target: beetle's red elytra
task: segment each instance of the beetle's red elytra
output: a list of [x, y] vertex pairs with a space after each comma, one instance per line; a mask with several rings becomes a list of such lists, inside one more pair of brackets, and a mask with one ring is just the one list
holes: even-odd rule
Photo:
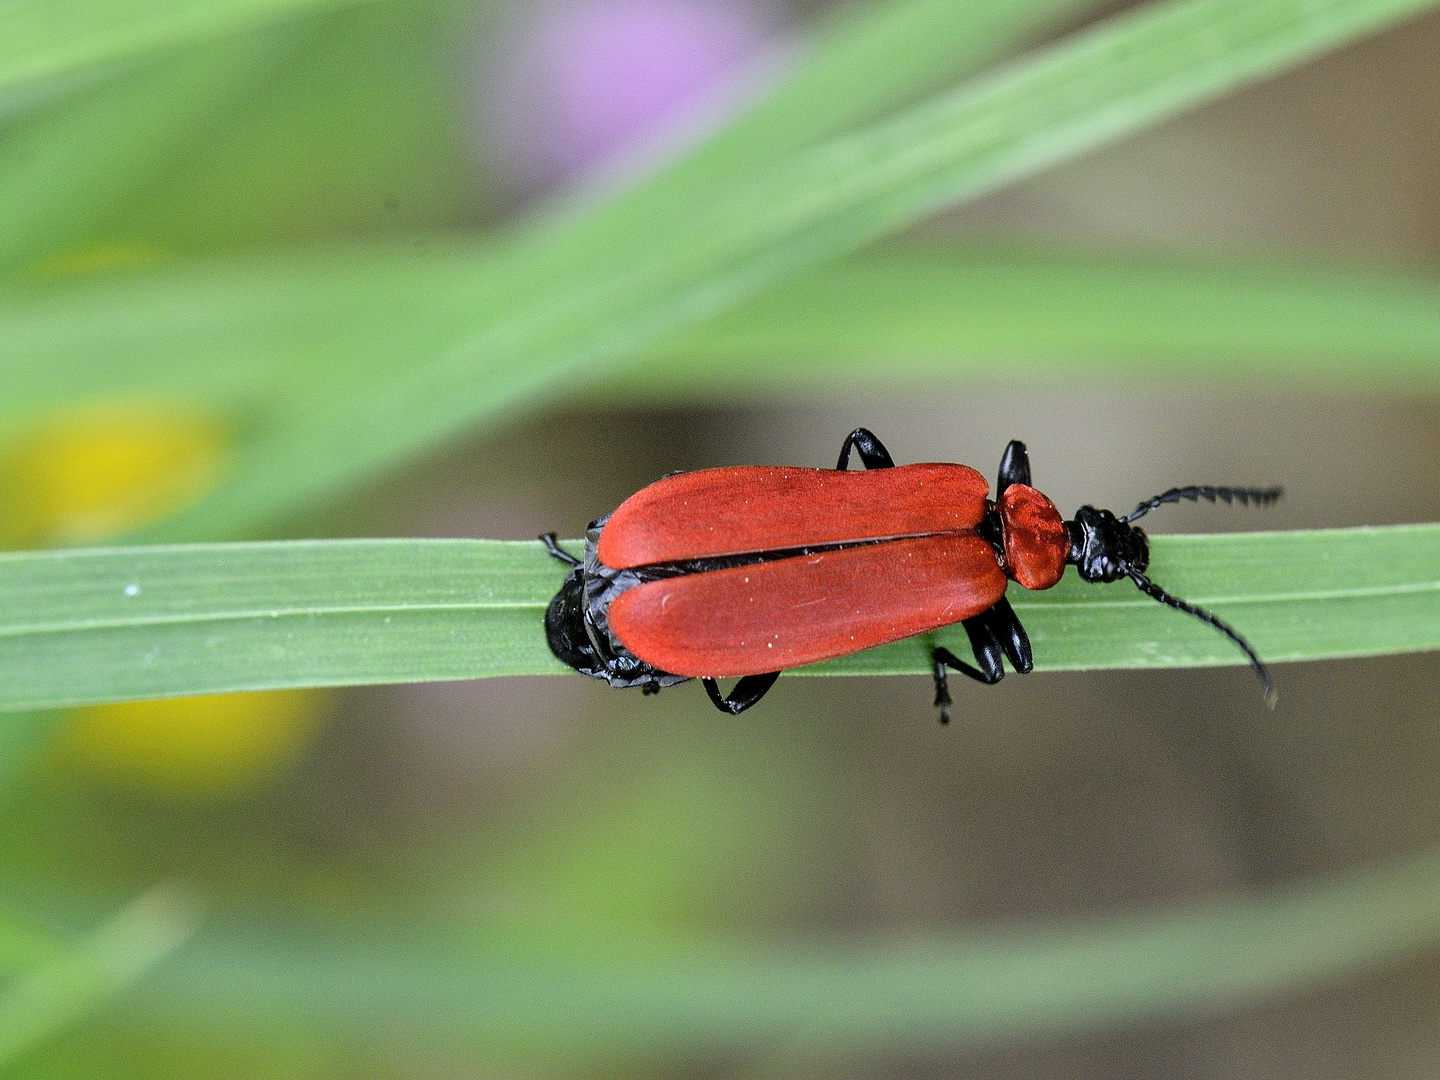
[[[1149, 596], [1213, 625], [1245, 651], [1273, 703], [1269, 674], [1248, 642], [1215, 616], [1168, 594], [1145, 576], [1150, 552], [1143, 531], [1129, 523], [1162, 504], [1183, 499], [1268, 504], [1280, 497], [1280, 488], [1179, 487], [1138, 505], [1125, 519], [1086, 505], [1067, 523], [1049, 498], [1032, 486], [1025, 444], [1012, 440], [1003, 455], [994, 501], [981, 474], [962, 464], [930, 463], [895, 466], [879, 439], [863, 427], [847, 435], [835, 470], [750, 466], [673, 474], [645, 488], [589, 528], [583, 561], [560, 549], [553, 533], [540, 537], [552, 555], [573, 568], [545, 615], [547, 638], [554, 655], [580, 672], [647, 692], [698, 677], [717, 708], [736, 715], [762, 698], [782, 671], [961, 623], [969, 636], [978, 668], [940, 647], [931, 651], [941, 722], [949, 720], [948, 669], [989, 684], [1002, 679], [1004, 658], [1021, 674], [1034, 667], [1028, 636], [1004, 596], [1008, 578], [1031, 590], [1050, 589], [1072, 563], [1087, 582], [1129, 578]], [[721, 697], [716, 679], [740, 677], [729, 696]], [[866, 471], [847, 471], [852, 448]]]
[[989, 545], [973, 532], [953, 532], [891, 540], [646, 582], [624, 592], [610, 604], [609, 629], [643, 662], [672, 674], [709, 678], [756, 675], [813, 663], [933, 630], [969, 618], [993, 606], [1005, 594], [1006, 580]]

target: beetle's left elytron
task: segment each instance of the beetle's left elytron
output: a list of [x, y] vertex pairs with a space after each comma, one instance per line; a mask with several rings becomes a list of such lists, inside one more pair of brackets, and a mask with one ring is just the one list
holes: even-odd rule
[[[736, 715], [760, 700], [783, 671], [961, 622], [970, 638], [975, 666], [942, 647], [931, 650], [941, 723], [949, 720], [948, 668], [990, 685], [1002, 679], [1004, 658], [1021, 674], [1033, 670], [1031, 643], [1005, 595], [1007, 578], [1033, 590], [1050, 588], [1071, 564], [1087, 583], [1130, 579], [1148, 596], [1213, 625], [1243, 649], [1272, 703], [1271, 678], [1255, 651], [1233, 628], [1210, 613], [1170, 595], [1146, 577], [1150, 551], [1143, 530], [1130, 524], [1154, 508], [1184, 499], [1271, 504], [1282, 490], [1199, 486], [1172, 489], [1142, 503], [1124, 517], [1086, 505], [1067, 523], [1049, 499], [1032, 486], [1025, 444], [1012, 440], [1002, 457], [994, 501], [982, 476], [965, 465], [937, 463], [895, 466], [887, 450], [870, 431], [860, 427], [845, 438], [835, 470], [750, 466], [673, 474], [642, 490], [588, 528], [583, 561], [560, 549], [553, 533], [541, 537], [551, 555], [573, 568], [545, 614], [546, 637], [555, 656], [582, 673], [649, 693], [697, 677], [718, 709]], [[739, 683], [723, 698], [715, 680], [739, 676]], [[847, 470], [852, 448], [866, 467], [862, 473]]]

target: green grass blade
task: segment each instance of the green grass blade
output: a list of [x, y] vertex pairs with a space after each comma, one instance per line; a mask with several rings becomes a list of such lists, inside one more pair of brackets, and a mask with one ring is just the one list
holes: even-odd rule
[[108, 227], [110, 234], [143, 238], [166, 252], [248, 251], [301, 237], [393, 235], [409, 231], [426, 231], [473, 219], [490, 197], [488, 178], [477, 171], [474, 131], [460, 121], [471, 49], [464, 48], [477, 33], [478, 10], [494, 7], [492, 0], [387, 0], [297, 19], [263, 33], [300, 41], [295, 55], [240, 104], [206, 130], [166, 172], [128, 202]]
[[269, 72], [290, 49], [292, 41], [271, 36], [248, 36], [238, 40], [168, 58], [66, 98], [8, 128], [0, 136], [0, 270], [9, 271], [86, 238], [107, 212], [169, 162], [211, 119]]
[[924, 1053], [976, 1048], [1008, 1039], [1057, 1036], [1254, 1006], [1311, 991], [1341, 977], [1364, 975], [1440, 942], [1440, 850], [1432, 849], [1383, 867], [1249, 897], [1220, 897], [1145, 912], [952, 936], [783, 946], [764, 953], [695, 941], [662, 956], [650, 948], [620, 959], [618, 950], [594, 957], [467, 946], [442, 950], [422, 942], [325, 941], [237, 927], [209, 929], [140, 988], [133, 1005], [200, 1024], [253, 1024], [269, 1034], [299, 1026], [326, 1028], [390, 1045], [396, 1039], [457, 1045], [486, 1053], [585, 1062], [638, 1056], [752, 1053], [755, 1046], [778, 1045], [802, 1061], [859, 1053]]
[[[21, 709], [247, 689], [394, 682], [564, 672], [544, 643], [542, 613], [565, 573], [536, 543], [463, 540], [356, 540], [70, 550], [0, 555], [0, 708]], [[1440, 525], [1326, 531], [1154, 537], [1153, 578], [1164, 587], [1231, 620], [1270, 662], [1440, 649]], [[1209, 627], [1148, 600], [1127, 583], [1092, 587], [1069, 575], [1054, 590], [1034, 594], [1012, 586], [1012, 602], [1028, 628], [1039, 670], [1230, 664], [1244, 662], [1237, 650]], [[897, 674], [929, 671], [927, 639], [912, 639], [803, 670], [810, 674]], [[964, 632], [955, 626], [932, 639], [963, 649]]]
[[123, 62], [135, 57], [249, 29], [322, 7], [333, 7], [357, 0], [12, 0], [0, 6], [0, 96], [34, 83], [63, 79], [85, 71]]
[[[482, 541], [379, 541], [295, 542], [67, 551], [0, 556], [0, 593], [27, 614], [0, 631], [1, 674], [0, 702], [62, 698], [68, 704], [257, 687], [327, 685], [564, 671], [546, 649], [539, 620], [562, 575], [537, 543]], [[103, 674], [86, 662], [105, 656]]]
[[58, 1033], [100, 1003], [126, 989], [181, 946], [199, 925], [194, 903], [172, 888], [160, 886], [144, 894], [83, 940], [18, 974], [0, 993], [0, 1067], [6, 1066], [37, 1044]]
[[1147, 381], [1246, 378], [1288, 386], [1348, 387], [1362, 374], [1368, 384], [1431, 389], [1440, 375], [1440, 275], [1416, 271], [1371, 271], [1282, 260], [1225, 261], [994, 249], [971, 251], [932, 248], [877, 252], [837, 264], [784, 285], [756, 301], [669, 343], [658, 353], [628, 363], [596, 387], [623, 386], [626, 393], [693, 399], [697, 393], [731, 394], [811, 385], [932, 384], [939, 378], [978, 384], [1143, 375]]
[[[475, 333], [476, 300], [489, 286], [491, 249], [471, 244], [440, 252], [433, 243], [423, 249], [359, 250], [307, 259], [291, 257], [236, 267], [192, 266], [80, 286], [46, 298], [22, 293], [0, 303], [0, 361], [11, 377], [0, 411], [20, 418], [83, 397], [157, 394], [209, 400], [246, 409], [298, 393], [297, 383], [321, 397], [335, 398], [359, 383], [451, 353]], [[623, 200], [632, 207], [692, 194], [697, 185], [721, 186], [729, 172], [809, 142], [939, 83], [945, 77], [998, 55], [1046, 20], [1084, 5], [1082, 0], [1053, 0], [1021, 5], [1008, 0], [905, 0], [866, 7], [832, 25], [806, 60], [782, 86], [703, 148]], [[16, 174], [14, 201], [56, 202], [31, 170]], [[27, 213], [11, 213], [10, 228], [24, 233]], [[344, 74], [325, 70], [326, 86]], [[251, 191], [241, 201], [248, 205], [259, 201]], [[222, 182], [212, 175], [207, 192]]]
[[1435, 0], [1173, 0], [1112, 19], [957, 91], [850, 136], [830, 141], [687, 203], [685, 216], [666, 211], [645, 228], [627, 212], [591, 220], [582, 228], [545, 232], [501, 258], [475, 297], [474, 331], [463, 344], [383, 386], [334, 399], [332, 385], [297, 395], [273, 439], [254, 441], [239, 450], [231, 482], [150, 538], [201, 539], [256, 529], [258, 522], [289, 512], [472, 424], [529, 401], [730, 306], [797, 272], [863, 245], [937, 208], [1075, 155], [1429, 7]]
[[[1434, 274], [1269, 261], [1256, 263], [1006, 250], [910, 250], [869, 253], [807, 274], [596, 379], [586, 393], [695, 399], [700, 395], [833, 384], [932, 385], [938, 379], [987, 380], [1002, 359], [1007, 378], [1090, 379], [1099, 373], [1173, 381], [1235, 376], [1325, 388], [1362, 375], [1371, 384], [1432, 388], [1440, 372], [1440, 281]], [[93, 397], [132, 398], [172, 394], [225, 411], [243, 407], [267, 411], [301, 387], [379, 380], [395, 361], [437, 352], [462, 340], [488, 252], [480, 245], [457, 243], [424, 250], [368, 245], [234, 262], [199, 262], [37, 292], [0, 294], [0, 366], [9, 381], [0, 406], [0, 425]]]

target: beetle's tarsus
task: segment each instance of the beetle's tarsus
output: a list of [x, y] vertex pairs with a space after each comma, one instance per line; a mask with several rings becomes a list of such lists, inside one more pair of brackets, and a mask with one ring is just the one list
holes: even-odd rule
[[932, 655], [932, 660], [934, 667], [933, 673], [936, 691], [933, 704], [940, 709], [939, 721], [943, 726], [950, 722], [950, 707], [953, 703], [948, 687], [948, 680], [944, 662], [936, 654], [944, 650], [936, 650]]

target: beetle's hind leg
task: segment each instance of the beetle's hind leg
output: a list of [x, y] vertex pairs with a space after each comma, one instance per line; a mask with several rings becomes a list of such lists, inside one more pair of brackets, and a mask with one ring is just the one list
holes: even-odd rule
[[853, 446], [866, 469], [889, 468], [894, 467], [894, 463], [888, 451], [876, 436], [866, 428], [861, 427], [856, 429], [849, 434], [842, 445], [836, 468], [842, 472], [848, 468], [850, 454]]
[[559, 561], [573, 568], [583, 565], [583, 561], [567, 552], [558, 545], [557, 535], [554, 531], [540, 535], [538, 538], [545, 546], [549, 555]]
[[781, 672], [746, 676], [740, 679], [728, 696], [722, 698], [716, 680], [707, 678], [701, 680], [708, 696], [717, 709], [731, 715], [737, 715], [759, 702], [775, 683]]
[[978, 667], [968, 664], [943, 647], [933, 649], [932, 654], [936, 690], [935, 705], [941, 709], [940, 720], [942, 724], [950, 722], [949, 708], [953, 703], [948, 688], [947, 667], [982, 683], [992, 686], [1004, 677], [1003, 660], [1008, 658], [1018, 673], [1029, 673], [1033, 668], [1033, 659], [1028, 638], [1021, 623], [1006, 599], [1002, 597], [992, 607], [962, 623], [970, 640]]

